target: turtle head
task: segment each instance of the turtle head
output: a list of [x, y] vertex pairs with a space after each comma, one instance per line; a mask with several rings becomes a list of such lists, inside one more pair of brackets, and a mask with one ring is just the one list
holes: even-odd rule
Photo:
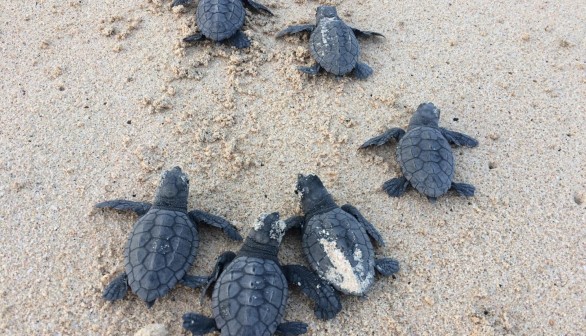
[[316, 20], [318, 23], [321, 19], [326, 18], [336, 18], [338, 17], [336, 8], [333, 6], [319, 6], [316, 11]]
[[253, 230], [248, 234], [247, 240], [252, 240], [258, 244], [269, 245], [278, 248], [285, 233], [286, 229], [286, 223], [282, 220], [280, 220], [280, 216], [278, 212], [274, 212], [269, 214], [265, 213], [261, 214], [256, 222], [253, 226]]
[[419, 105], [416, 111], [412, 117], [409, 123], [410, 127], [425, 126], [434, 127], [438, 127], [439, 123], [440, 114], [440, 110], [432, 103], [424, 103]]
[[317, 208], [333, 203], [333, 199], [318, 176], [314, 174], [304, 175], [299, 173], [295, 192], [300, 198], [302, 210], [305, 214], [312, 212]]
[[182, 172], [181, 167], [176, 167], [164, 172], [161, 176], [161, 181], [155, 197], [154, 205], [174, 208], [187, 209], [187, 202], [189, 187], [189, 180], [186, 174]]

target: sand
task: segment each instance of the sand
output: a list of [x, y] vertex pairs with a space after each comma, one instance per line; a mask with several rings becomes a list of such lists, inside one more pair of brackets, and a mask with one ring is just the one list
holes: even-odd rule
[[[325, 322], [314, 319], [312, 303], [293, 289], [285, 318], [309, 323], [309, 335], [578, 335], [586, 333], [586, 177], [585, 170], [586, 48], [585, 1], [436, 1], [424, 6], [421, 1], [334, 1], [342, 18], [355, 27], [382, 32], [387, 38], [362, 41], [362, 59], [376, 71], [366, 82], [326, 75], [308, 79], [294, 68], [311, 64], [305, 36], [274, 40], [273, 35], [288, 24], [312, 22], [317, 1], [262, 1], [277, 15], [248, 15], [245, 32], [253, 41], [251, 49], [242, 51], [208, 42], [186, 49], [180, 39], [195, 31], [194, 7], [171, 11], [167, 0], [88, 1], [59, 0], [11, 1], [0, 3], [0, 70], [2, 77], [0, 96], [0, 260], [0, 335], [131, 335], [152, 324], [163, 324], [171, 335], [184, 335], [180, 316], [188, 310], [211, 314], [210, 300], [199, 306], [199, 291], [179, 286], [149, 309], [133, 295], [113, 304], [101, 300], [102, 289], [123, 266], [123, 248], [136, 216], [91, 209], [96, 202], [117, 198], [151, 201], [162, 171], [179, 164], [191, 178], [189, 206], [229, 218], [245, 235], [261, 212], [279, 211], [283, 218], [299, 213], [298, 198], [293, 192], [297, 173], [318, 173], [339, 204], [352, 203], [380, 230], [388, 245], [377, 250], [377, 255], [397, 258], [403, 267], [396, 278], [378, 278], [367, 298], [343, 297], [344, 310], [333, 320]], [[441, 125], [480, 139], [478, 149], [455, 149], [456, 181], [475, 184], [478, 194], [470, 199], [449, 195], [432, 204], [413, 190], [400, 199], [389, 199], [379, 186], [399, 173], [393, 145], [363, 153], [356, 150], [362, 142], [392, 126], [405, 127], [416, 105], [431, 100], [442, 110]], [[213, 228], [201, 227], [202, 244], [192, 274], [210, 273], [215, 259], [223, 251], [240, 247]], [[287, 235], [279, 257], [285, 263], [305, 263], [297, 235]]]

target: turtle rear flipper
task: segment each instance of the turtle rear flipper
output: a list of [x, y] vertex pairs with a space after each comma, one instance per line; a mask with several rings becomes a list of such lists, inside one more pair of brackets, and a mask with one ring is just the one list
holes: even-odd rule
[[296, 25], [290, 26], [281, 31], [276, 34], [276, 38], [279, 38], [286, 35], [290, 35], [302, 32], [310, 32], [310, 33], [315, 29], [315, 25], [309, 24], [305, 24], [303, 25]]
[[391, 197], [400, 197], [406, 192], [407, 188], [409, 185], [409, 181], [403, 176], [402, 176], [398, 178], [394, 178], [385, 182], [382, 187], [385, 192]]
[[373, 72], [372, 68], [365, 63], [362, 63], [358, 62], [352, 72], [353, 76], [359, 79], [365, 79], [369, 77]]
[[243, 239], [239, 233], [237, 228], [225, 219], [200, 210], [193, 210], [188, 213], [189, 218], [194, 222], [198, 224], [205, 224], [222, 229], [227, 236], [231, 239], [238, 241], [242, 241]]
[[380, 146], [385, 144], [392, 139], [398, 141], [405, 135], [405, 131], [400, 128], [391, 128], [380, 135], [372, 138], [368, 140], [358, 148], [363, 149], [372, 146]]
[[440, 127], [440, 130], [442, 134], [450, 144], [458, 146], [464, 146], [472, 148], [478, 146], [478, 141], [471, 137], [462, 133], [457, 132], [448, 130]]
[[384, 239], [372, 223], [371, 223], [360, 213], [358, 209], [353, 206], [349, 204], [345, 204], [340, 208], [357, 219], [358, 222], [362, 224], [369, 236], [376, 241], [378, 245], [383, 246], [385, 245]]
[[122, 272], [124, 273], [118, 275], [115, 279], [110, 282], [103, 292], [103, 298], [108, 301], [114, 301], [122, 299], [126, 295], [128, 288], [127, 277], [126, 273]]
[[202, 287], [208, 284], [209, 280], [209, 277], [203, 276], [195, 276], [186, 274], [183, 278], [179, 280], [179, 283], [187, 287], [193, 288], [193, 289]]
[[314, 310], [316, 317], [325, 320], [333, 319], [341, 310], [342, 306], [338, 294], [332, 287], [322, 280], [315, 274], [305, 267], [300, 265], [287, 265], [282, 267], [283, 272], [289, 283], [299, 286], [304, 293], [316, 303], [316, 306]]
[[226, 43], [235, 47], [239, 49], [247, 48], [249, 47], [251, 43], [249, 39], [242, 31], [238, 30], [234, 35], [224, 41]]
[[117, 200], [106, 201], [98, 203], [94, 206], [97, 208], [107, 208], [122, 211], [129, 211], [134, 212], [138, 215], [141, 216], [145, 214], [149, 211], [152, 206], [152, 204], [145, 202], [137, 202], [128, 200], [120, 199], [115, 199]]
[[452, 182], [450, 189], [455, 191], [462, 196], [466, 196], [466, 197], [470, 196], [474, 196], [475, 191], [475, 187], [473, 185], [464, 183], [458, 183]]
[[397, 260], [390, 258], [382, 258], [380, 259], [376, 259], [375, 262], [375, 268], [379, 274], [383, 275], [384, 276], [390, 276], [396, 273], [400, 270], [399, 262]]
[[317, 75], [319, 72], [321, 68], [322, 67], [318, 64], [320, 63], [315, 63], [313, 66], [309, 67], [300, 67], [302, 66], [297, 67], [298, 70], [309, 75]]
[[307, 332], [307, 324], [302, 322], [286, 322], [278, 325], [276, 332], [278, 334], [288, 336], [294, 336], [304, 334]]
[[207, 278], [207, 282], [201, 292], [200, 297], [200, 304], [203, 305], [203, 301], [207, 291], [218, 279], [220, 275], [224, 270], [228, 264], [232, 262], [236, 256], [235, 252], [228, 251], [221, 254], [217, 259], [216, 266], [215, 264], [214, 270], [211, 275]]
[[197, 42], [201, 41], [205, 39], [205, 36], [201, 33], [196, 33], [183, 38], [183, 40], [184, 42], [189, 43]]
[[206, 317], [202, 315], [193, 313], [187, 313], [183, 315], [183, 328], [187, 330], [192, 332], [193, 335], [202, 335], [213, 332], [219, 330], [214, 319]]
[[174, 7], [180, 5], [185, 5], [191, 2], [191, 0], [174, 0], [172, 4], [171, 3], [171, 7]]

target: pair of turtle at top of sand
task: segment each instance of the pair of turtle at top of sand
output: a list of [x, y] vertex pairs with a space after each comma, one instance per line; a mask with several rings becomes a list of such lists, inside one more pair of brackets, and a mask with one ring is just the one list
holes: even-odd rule
[[[224, 334], [270, 335], [276, 332], [293, 335], [304, 333], [307, 325], [297, 322], [281, 323], [288, 295], [287, 282], [300, 286], [304, 293], [316, 302], [315, 315], [322, 319], [332, 319], [341, 309], [339, 298], [330, 285], [344, 293], [362, 295], [372, 286], [375, 270], [386, 276], [396, 273], [400, 268], [394, 259], [375, 259], [369, 236], [382, 245], [384, 241], [376, 229], [351, 205], [338, 207], [317, 176], [299, 176], [296, 192], [300, 193], [304, 217], [293, 217], [286, 222], [280, 221], [277, 213], [261, 217], [237, 256], [230, 252], [222, 254], [212, 275], [208, 277], [194, 276], [186, 274], [194, 261], [199, 242], [195, 223], [203, 223], [222, 228], [229, 237], [236, 240], [242, 240], [235, 227], [224, 219], [198, 210], [187, 212], [188, 180], [180, 168], [176, 167], [164, 174], [153, 204], [123, 200], [117, 200], [98, 203], [96, 207], [135, 212], [141, 216], [135, 225], [125, 249], [125, 270], [104, 289], [103, 297], [110, 301], [122, 299], [129, 288], [150, 306], [178, 283], [194, 288], [207, 287], [217, 280], [212, 299], [215, 319], [211, 319], [195, 314], [185, 314], [183, 326], [197, 334], [222, 329]], [[280, 266], [277, 257], [280, 241], [285, 231], [293, 227], [303, 228], [303, 248], [317, 275], [299, 265]]]
[[[283, 30], [276, 35], [277, 38], [287, 35], [303, 32], [311, 33], [309, 41], [310, 51], [316, 62], [312, 67], [297, 67], [301, 71], [310, 75], [317, 75], [321, 68], [337, 76], [351, 74], [357, 78], [364, 79], [370, 76], [374, 71], [366, 64], [359, 61], [360, 47], [356, 36], [367, 37], [384, 36], [376, 32], [364, 31], [350, 27], [341, 20], [337, 14], [336, 8], [332, 6], [319, 6], [316, 11], [316, 24], [293, 25]], [[217, 42], [221, 41], [239, 48], [245, 48], [250, 46], [250, 41], [241, 30], [244, 23], [245, 14], [244, 5], [257, 12], [262, 11], [268, 14], [273, 15], [268, 8], [251, 0], [200, 0], [196, 14], [196, 19], [200, 32], [184, 38], [184, 42], [197, 42], [207, 38]], [[187, 4], [191, 0], [175, 0], [171, 6]]]

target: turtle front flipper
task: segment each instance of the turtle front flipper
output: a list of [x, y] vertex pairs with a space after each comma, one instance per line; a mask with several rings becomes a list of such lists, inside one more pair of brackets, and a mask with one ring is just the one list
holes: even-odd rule
[[450, 189], [455, 191], [462, 196], [467, 196], [465, 197], [474, 196], [475, 191], [475, 187], [473, 185], [464, 183], [458, 183], [452, 182]]
[[322, 67], [318, 64], [320, 63], [315, 63], [313, 66], [309, 67], [300, 67], [302, 66], [297, 67], [298, 70], [309, 75], [317, 75], [319, 72], [321, 68]]
[[216, 266], [215, 264], [214, 270], [211, 275], [207, 278], [207, 282], [201, 292], [200, 298], [200, 302], [203, 306], [203, 301], [207, 291], [217, 280], [228, 264], [232, 262], [236, 256], [235, 252], [228, 251], [221, 254], [217, 259]]
[[464, 146], [472, 148], [478, 146], [478, 141], [471, 137], [462, 133], [457, 132], [448, 130], [440, 127], [440, 130], [442, 134], [450, 144], [457, 146]]
[[283, 272], [289, 283], [299, 286], [304, 293], [317, 304], [314, 310], [316, 317], [325, 320], [333, 319], [342, 308], [340, 299], [337, 293], [332, 287], [322, 280], [315, 274], [305, 267], [300, 265], [287, 265], [282, 267]]
[[194, 222], [198, 224], [205, 224], [222, 229], [227, 236], [231, 239], [238, 241], [242, 241], [243, 239], [239, 233], [237, 228], [225, 219], [221, 217], [213, 215], [203, 211], [197, 210], [193, 210], [188, 213], [190, 219]]
[[187, 313], [183, 315], [183, 328], [189, 331], [194, 335], [202, 335], [216, 331], [220, 331], [217, 327], [214, 319], [206, 317], [202, 315], [194, 313]]
[[239, 49], [247, 48], [249, 47], [251, 43], [249, 39], [242, 31], [238, 30], [234, 35], [224, 41], [226, 44], [231, 45]]
[[365, 63], [362, 63], [358, 62], [352, 71], [352, 75], [358, 79], [365, 79], [372, 75], [373, 71], [372, 68]]
[[144, 202], [138, 202], [120, 199], [114, 200], [101, 202], [95, 205], [96, 208], [107, 208], [122, 211], [129, 211], [134, 212], [138, 215], [141, 216], [147, 213], [151, 209], [152, 204]]
[[274, 14], [265, 6], [252, 0], [243, 0], [243, 4], [250, 9], [258, 12], [262, 11], [269, 15], [273, 16]]
[[385, 37], [384, 35], [376, 32], [370, 31], [365, 31], [354, 28], [351, 27], [352, 30], [356, 37], [367, 37], [365, 38], [378, 36], [381, 37]]
[[302, 32], [307, 32], [311, 33], [315, 28], [317, 26], [310, 24], [305, 24], [303, 25], [296, 25], [290, 26], [281, 31], [276, 34], [276, 38], [279, 38], [286, 35], [290, 35]]
[[392, 139], [398, 141], [405, 135], [405, 131], [400, 128], [391, 128], [380, 135], [372, 138], [368, 140], [359, 147], [361, 149], [373, 146], [380, 146], [385, 144]]
[[110, 282], [103, 292], [103, 298], [108, 301], [114, 301], [122, 299], [126, 294], [128, 289], [127, 276], [124, 272], [120, 274]]
[[406, 191], [410, 183], [409, 182], [404, 176], [400, 176], [402, 177], [394, 178], [385, 182], [382, 187], [385, 192], [391, 197], [401, 197]]
[[376, 241], [379, 246], [386, 246], [383, 238], [376, 228], [375, 228], [373, 224], [368, 221], [359, 211], [357, 208], [349, 204], [344, 204], [346, 205], [341, 206], [341, 209], [356, 218], [359, 223], [362, 224], [369, 236]]
[[305, 323], [301, 322], [286, 322], [279, 324], [275, 332], [278, 334], [286, 336], [292, 336], [304, 334], [307, 332], [307, 327], [309, 326]]
[[375, 268], [379, 274], [383, 275], [384, 276], [390, 276], [396, 273], [400, 270], [399, 262], [397, 260], [390, 258], [382, 258], [380, 259], [376, 259], [375, 262]]

